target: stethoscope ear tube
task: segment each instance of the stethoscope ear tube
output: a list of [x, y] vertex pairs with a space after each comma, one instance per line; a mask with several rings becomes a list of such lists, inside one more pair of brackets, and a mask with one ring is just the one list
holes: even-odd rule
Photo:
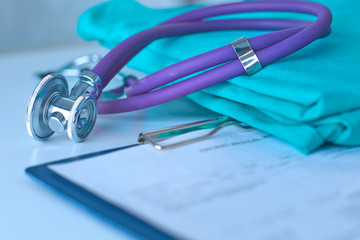
[[[123, 41], [112, 50], [91, 70], [103, 78], [105, 87], [111, 77], [115, 74], [134, 56], [150, 43], [159, 38], [184, 35], [199, 32], [216, 31], [221, 30], [250, 29], [248, 28], [270, 30], [272, 25], [274, 29], [278, 31], [250, 38], [248, 40], [261, 66], [264, 67], [303, 48], [312, 42], [329, 34], [332, 16], [328, 8], [318, 3], [305, 1], [256, 1], [252, 2], [238, 2], [206, 7], [194, 10], [175, 17], [153, 28], [134, 35]], [[99, 102], [99, 114], [105, 114], [118, 113], [137, 110], [153, 106], [179, 98], [246, 73], [245, 69], [232, 45], [230, 44], [180, 62], [149, 75], [141, 79], [127, 90], [128, 98], [109, 101]], [[247, 12], [293, 12], [314, 15], [319, 17], [313, 22], [277, 19], [248, 19], [204, 20], [207, 18], [227, 14]], [[160, 89], [163, 85], [196, 73], [199, 71], [206, 71]], [[214, 64], [213, 59], [222, 59]]]

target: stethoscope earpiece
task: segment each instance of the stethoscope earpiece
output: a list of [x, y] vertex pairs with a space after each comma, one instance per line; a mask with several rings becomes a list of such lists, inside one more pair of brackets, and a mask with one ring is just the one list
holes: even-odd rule
[[35, 89], [29, 100], [26, 117], [26, 123], [28, 132], [34, 139], [42, 141], [46, 140], [55, 132], [62, 132], [67, 131], [68, 137], [77, 142], [83, 142], [92, 130], [96, 121], [98, 109], [96, 98], [99, 94], [97, 84], [102, 81], [93, 73], [89, 71], [85, 71], [80, 75], [80, 79], [74, 86], [69, 96], [68, 84], [64, 76], [60, 74], [50, 74], [44, 77]]

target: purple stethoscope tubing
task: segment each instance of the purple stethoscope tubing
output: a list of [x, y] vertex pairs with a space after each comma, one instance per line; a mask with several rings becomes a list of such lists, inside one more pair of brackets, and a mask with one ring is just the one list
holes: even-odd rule
[[[301, 49], [317, 39], [329, 35], [332, 18], [330, 10], [319, 3], [300, 1], [257, 1], [255, 2], [242, 2], [217, 5], [200, 8], [177, 16], [166, 21], [151, 29], [143, 31], [128, 38], [119, 44], [112, 50], [91, 70], [102, 79], [101, 89], [105, 87], [127, 62], [150, 43], [157, 39], [201, 32], [242, 29], [267, 30], [280, 30], [248, 39], [262, 66], [266, 66]], [[246, 73], [231, 44], [224, 46], [177, 63], [149, 75], [130, 86], [127, 91], [127, 98], [98, 102], [100, 114], [118, 113], [137, 110], [153, 106], [179, 98], [216, 84]], [[311, 14], [318, 17], [314, 22], [291, 20], [259, 19], [217, 20], [202, 21], [203, 19], [227, 14], [243, 13], [246, 12], [291, 12]], [[211, 67], [215, 68], [169, 86], [154, 90], [163, 85]]]

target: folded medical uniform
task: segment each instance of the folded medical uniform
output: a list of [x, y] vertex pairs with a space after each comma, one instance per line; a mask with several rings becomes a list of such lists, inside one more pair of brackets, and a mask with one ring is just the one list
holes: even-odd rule
[[[332, 33], [327, 37], [316, 41], [305, 48], [263, 69], [254, 75], [250, 76], [243, 75], [208, 88], [188, 96], [193, 101], [216, 112], [226, 115], [271, 134], [291, 144], [305, 154], [311, 152], [325, 143], [333, 143], [341, 145], [353, 146], [360, 145], [360, 77], [358, 72], [360, 65], [360, 2], [353, 0], [319, 0], [318, 2], [329, 7], [333, 14]], [[132, 0], [112, 0], [96, 6], [83, 13], [78, 22], [78, 33], [84, 40], [97, 40], [102, 45], [108, 48], [112, 48], [126, 38], [138, 32], [154, 26], [175, 15], [200, 6], [190, 6], [168, 9], [154, 9], [146, 7]], [[195, 34], [156, 41], [146, 48], [129, 63], [129, 67], [136, 69], [148, 74], [180, 61], [227, 44], [243, 36], [249, 37], [263, 34], [265, 31], [243, 31], [237, 30]], [[238, 14], [238, 18], [284, 18], [314, 20], [314, 17], [301, 14], [277, 13], [249, 13]]]

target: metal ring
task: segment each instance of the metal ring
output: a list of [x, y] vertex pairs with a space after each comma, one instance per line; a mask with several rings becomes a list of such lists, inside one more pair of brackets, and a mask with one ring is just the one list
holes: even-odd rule
[[63, 97], [67, 97], [69, 93], [67, 81], [65, 79], [61, 74], [50, 74], [45, 76], [37, 86], [34, 91], [30, 98], [26, 114], [26, 124], [27, 130], [30, 136], [39, 141], [43, 141], [49, 138], [54, 132], [48, 125], [48, 120], [47, 116], [50, 103], [56, 96]]
[[240, 61], [248, 75], [252, 75], [262, 69], [262, 66], [257, 56], [253, 50], [251, 46], [246, 37], [241, 37], [231, 43]]
[[76, 100], [70, 112], [69, 118], [67, 124], [67, 129], [68, 137], [76, 142], [80, 142], [84, 141], [91, 132], [96, 121], [98, 110], [97, 103], [95, 97], [90, 94], [82, 95], [78, 98]]

